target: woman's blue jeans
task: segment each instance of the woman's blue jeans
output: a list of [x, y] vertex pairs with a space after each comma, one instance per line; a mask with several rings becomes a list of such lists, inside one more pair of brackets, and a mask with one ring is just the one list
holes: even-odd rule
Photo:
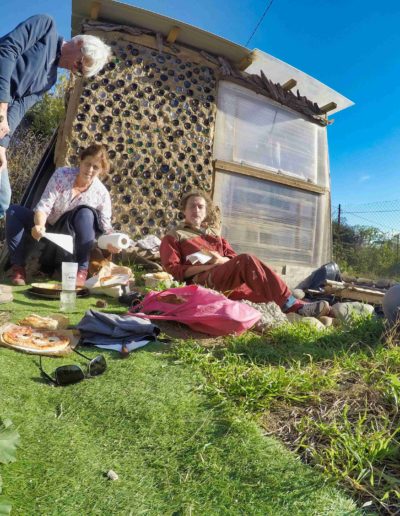
[[[11, 264], [16, 265], [24, 266], [26, 257], [26, 236], [29, 235], [34, 225], [34, 211], [26, 207], [18, 205], [11, 205], [7, 211], [6, 224], [6, 238]], [[87, 208], [82, 208], [77, 211], [72, 220], [72, 225], [75, 232], [75, 242], [74, 242], [76, 261], [78, 262], [78, 269], [87, 269], [89, 265], [89, 260], [90, 254], [95, 238], [95, 218], [92, 210]], [[51, 233], [51, 226], [49, 230]]]

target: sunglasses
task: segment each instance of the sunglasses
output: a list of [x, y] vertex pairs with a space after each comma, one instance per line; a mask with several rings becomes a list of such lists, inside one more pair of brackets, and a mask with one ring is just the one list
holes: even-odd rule
[[76, 70], [73, 72], [75, 76], [82, 77], [84, 72], [83, 65], [83, 61], [84, 57], [81, 51], [81, 58], [76, 62], [75, 63]]
[[42, 364], [42, 356], [40, 356], [39, 368], [43, 377], [50, 381], [56, 385], [61, 386], [77, 383], [87, 378], [94, 377], [104, 373], [107, 367], [106, 361], [103, 355], [98, 355], [93, 360], [74, 349], [73, 351], [89, 361], [86, 375], [80, 366], [76, 365], [65, 365], [56, 368], [54, 372], [54, 378], [44, 371]]

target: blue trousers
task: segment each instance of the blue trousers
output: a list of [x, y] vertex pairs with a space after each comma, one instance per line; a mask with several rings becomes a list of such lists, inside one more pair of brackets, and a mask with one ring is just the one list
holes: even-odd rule
[[[23, 206], [17, 205], [11, 205], [7, 211], [6, 224], [6, 238], [11, 264], [25, 266], [26, 250], [26, 236], [30, 234], [31, 230], [34, 226], [34, 211]], [[82, 208], [73, 216], [72, 223], [75, 233], [74, 247], [76, 259], [78, 263], [78, 269], [87, 269], [89, 265], [89, 260], [90, 254], [95, 238], [95, 218], [93, 212], [87, 208]], [[46, 227], [51, 233], [51, 225]]]
[[11, 196], [11, 188], [10, 186], [8, 170], [6, 169], [0, 172], [0, 219], [3, 218], [10, 204]]

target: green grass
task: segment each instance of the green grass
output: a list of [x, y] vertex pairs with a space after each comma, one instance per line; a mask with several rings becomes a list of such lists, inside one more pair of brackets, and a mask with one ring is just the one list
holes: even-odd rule
[[241, 337], [225, 339], [225, 344], [206, 349], [194, 342], [183, 342], [173, 350], [174, 355], [184, 363], [189, 363], [206, 376], [205, 390], [217, 400], [232, 403], [247, 414], [253, 414], [268, 431], [284, 440], [291, 448], [300, 453], [305, 461], [311, 462], [330, 476], [343, 482], [357, 494], [362, 501], [373, 501], [378, 509], [389, 510], [399, 509], [400, 503], [400, 445], [399, 441], [400, 423], [399, 411], [400, 389], [400, 349], [391, 338], [382, 338], [383, 324], [381, 320], [368, 318], [355, 320], [351, 327], [320, 332], [305, 325], [283, 327], [262, 338], [248, 332]]
[[[22, 437], [16, 462], [1, 469], [5, 495], [12, 500], [14, 515], [140, 515], [184, 515], [199, 514], [216, 515], [359, 514], [353, 501], [342, 493], [323, 475], [303, 464], [274, 438], [264, 436], [257, 424], [228, 402], [207, 393], [207, 383], [203, 374], [173, 358], [164, 345], [155, 344], [131, 354], [126, 361], [111, 353], [107, 353], [108, 369], [103, 376], [63, 388], [51, 387], [40, 379], [36, 357], [0, 348], [0, 386], [1, 416], [12, 419]], [[46, 314], [57, 311], [58, 301], [28, 302], [21, 288], [12, 307], [12, 319], [16, 321], [30, 312]], [[58, 365], [72, 361], [82, 363], [79, 356], [64, 359], [44, 358], [45, 368], [51, 371]], [[78, 300], [78, 311], [72, 315], [72, 322], [77, 322], [86, 308], [95, 305], [95, 298]], [[112, 482], [104, 476], [110, 468], [118, 473], [119, 480]], [[126, 309], [118, 305], [108, 307], [113, 311]]]

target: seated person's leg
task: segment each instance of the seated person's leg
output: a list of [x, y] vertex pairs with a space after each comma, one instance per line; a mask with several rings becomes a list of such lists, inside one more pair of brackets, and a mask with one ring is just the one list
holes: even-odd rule
[[96, 235], [95, 234], [95, 218], [92, 210], [86, 208], [82, 208], [77, 211], [72, 220], [72, 224], [74, 228], [76, 236], [75, 237], [75, 249], [76, 259], [78, 263], [78, 267], [77, 286], [83, 286], [86, 280], [88, 272], [90, 253], [94, 243]]
[[294, 311], [302, 315], [315, 316], [326, 315], [329, 311], [329, 304], [325, 301], [308, 304], [294, 298], [286, 284], [279, 275], [253, 255], [241, 254], [201, 275], [204, 280], [203, 284], [222, 292], [231, 299], [236, 300], [246, 299], [256, 303], [267, 303], [273, 301], [285, 312]]
[[10, 260], [12, 267], [11, 281], [17, 285], [24, 285], [26, 280], [25, 267], [25, 236], [29, 234], [34, 225], [34, 213], [31, 209], [18, 205], [12, 205], [7, 209], [6, 224], [6, 240], [9, 252]]

